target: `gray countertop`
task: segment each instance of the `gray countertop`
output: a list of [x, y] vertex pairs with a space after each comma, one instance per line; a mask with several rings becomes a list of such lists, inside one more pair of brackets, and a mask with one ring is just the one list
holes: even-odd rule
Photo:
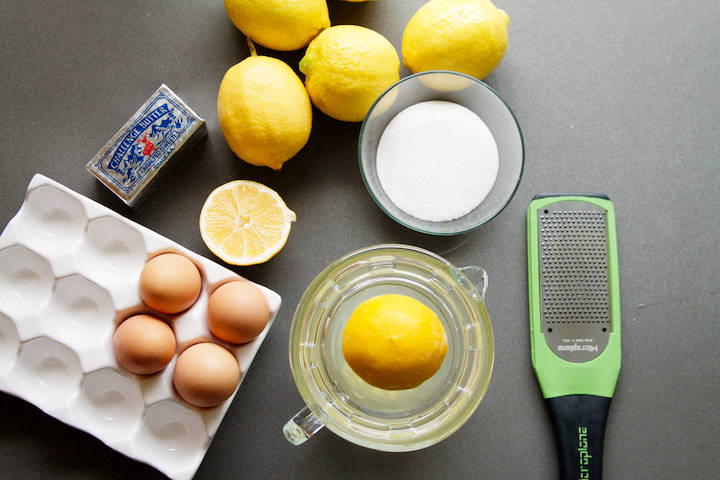
[[[221, 1], [126, 2], [6, 0], [0, 6], [0, 220], [3, 229], [18, 210], [32, 176], [39, 172], [204, 256], [215, 259], [203, 244], [197, 224], [203, 201], [214, 188], [233, 179], [254, 179], [278, 191], [297, 216], [285, 248], [273, 259], [256, 267], [231, 267], [237, 273], [278, 292], [284, 300], [280, 312], [194, 478], [198, 479], [442, 478], [551, 479], [558, 473], [552, 428], [530, 361], [525, 213], [531, 200], [539, 192], [578, 191], [604, 192], [612, 199], [616, 210], [622, 314], [622, 367], [607, 423], [604, 470], [607, 479], [714, 478], [720, 469], [720, 148], [720, 7], [717, 1], [597, 2], [537, 2], [498, 0], [495, 4], [510, 16], [508, 52], [500, 66], [485, 80], [511, 106], [523, 131], [526, 156], [524, 174], [515, 198], [497, 218], [474, 232], [444, 239], [415, 233], [393, 222], [377, 207], [365, 189], [357, 166], [358, 123], [339, 123], [315, 110], [310, 142], [278, 172], [241, 163], [226, 145], [217, 121], [216, 96], [224, 71], [250, 54], [243, 35], [230, 23]], [[306, 286], [327, 264], [357, 248], [389, 242], [411, 244], [434, 251], [458, 266], [479, 265], [488, 272], [487, 306], [494, 328], [496, 353], [494, 373], [486, 396], [470, 420], [452, 436], [433, 447], [410, 453], [381, 453], [351, 444], [325, 429], [301, 447], [291, 446], [282, 435], [282, 425], [304, 405], [294, 383], [288, 360], [288, 333], [294, 310]], [[85, 165], [163, 82], [207, 121], [208, 135], [137, 211], [130, 210], [85, 170]], [[158, 471], [115, 452], [90, 435], [62, 424], [21, 399], [0, 393], [0, 454], [3, 479], [67, 479], [164, 478]], [[404, 25], [425, 0], [379, 0], [360, 4], [328, 0], [332, 24], [360, 24], [384, 34], [400, 50]], [[258, 47], [259, 53], [281, 58], [296, 70], [303, 51], [280, 53]]]

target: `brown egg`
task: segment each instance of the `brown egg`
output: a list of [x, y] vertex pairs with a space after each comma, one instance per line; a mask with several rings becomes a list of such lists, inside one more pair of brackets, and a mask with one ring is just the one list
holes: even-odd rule
[[270, 318], [270, 311], [265, 297], [258, 287], [246, 281], [234, 281], [222, 285], [213, 292], [208, 301], [207, 312], [207, 323], [212, 333], [220, 339], [230, 343], [237, 344], [245, 343], [257, 337], [265, 328]]
[[176, 340], [173, 330], [167, 323], [153, 316], [142, 314], [127, 318], [117, 329], [114, 336], [114, 352], [119, 363], [133, 373], [145, 375], [158, 372], [165, 368], [172, 359], [176, 348]]
[[188, 348], [179, 356], [174, 368], [173, 381], [177, 391], [187, 402], [200, 407], [213, 407], [222, 403], [230, 397], [238, 386], [240, 375], [239, 365], [234, 355], [221, 346], [213, 343], [199, 343]]
[[194, 263], [185, 256], [174, 253], [166, 253], [156, 256], [147, 262], [140, 274], [139, 287], [140, 296], [145, 304], [156, 311], [168, 314], [178, 313], [187, 309], [195, 302], [200, 293], [202, 284], [200, 272]]

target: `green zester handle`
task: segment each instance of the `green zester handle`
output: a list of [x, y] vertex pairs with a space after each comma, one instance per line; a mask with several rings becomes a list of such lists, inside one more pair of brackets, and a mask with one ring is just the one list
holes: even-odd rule
[[602, 462], [605, 430], [611, 398], [592, 395], [569, 395], [546, 399], [554, 429], [559, 459], [560, 480], [577, 480], [581, 479], [598, 480], [602, 479]]

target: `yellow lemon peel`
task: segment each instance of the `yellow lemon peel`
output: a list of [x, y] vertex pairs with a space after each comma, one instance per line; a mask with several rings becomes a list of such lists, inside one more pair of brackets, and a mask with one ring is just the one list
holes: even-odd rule
[[428, 307], [421, 302], [408, 296], [396, 294], [388, 294], [374, 297], [361, 303], [353, 312], [343, 332], [342, 347], [344, 358], [352, 370], [368, 384], [385, 390], [402, 390], [415, 388], [433, 376], [440, 368], [448, 350], [448, 342], [445, 330], [437, 315]]
[[382, 35], [370, 29], [354, 25], [339, 25], [323, 30], [309, 45], [299, 65], [299, 69], [305, 76], [305, 85], [313, 104], [326, 115], [341, 121], [356, 122], [363, 120], [373, 103], [386, 89], [399, 80], [400, 59], [397, 52], [392, 44]]
[[415, 13], [408, 23], [404, 31], [402, 43], [403, 64], [413, 73], [431, 70], [450, 70], [466, 74], [482, 80], [500, 64], [506, 52], [508, 43], [507, 28], [510, 20], [506, 12], [497, 8], [488, 0], [430, 0]]

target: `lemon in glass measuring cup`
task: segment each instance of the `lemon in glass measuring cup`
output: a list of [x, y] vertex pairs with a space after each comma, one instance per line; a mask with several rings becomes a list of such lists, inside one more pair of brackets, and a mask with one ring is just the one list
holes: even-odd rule
[[415, 388], [433, 376], [440, 368], [448, 350], [448, 342], [445, 330], [437, 315], [423, 303], [411, 297], [399, 294], [384, 294], [369, 299], [363, 302], [354, 310], [345, 327], [342, 340], [343, 355], [350, 368], [361, 378], [370, 385], [387, 390], [403, 390]]

